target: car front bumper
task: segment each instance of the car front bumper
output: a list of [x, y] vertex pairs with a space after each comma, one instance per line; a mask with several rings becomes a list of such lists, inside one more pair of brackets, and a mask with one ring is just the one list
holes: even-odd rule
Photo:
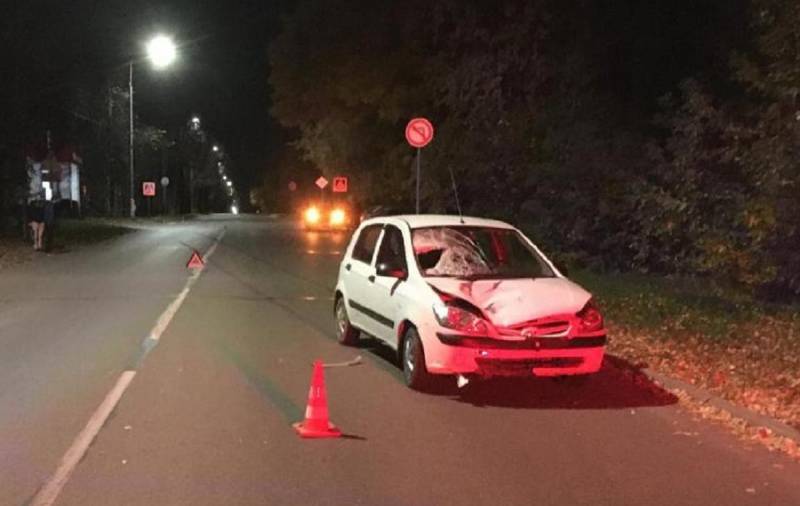
[[443, 333], [437, 329], [430, 329], [423, 338], [428, 371], [433, 374], [453, 374], [476, 375], [484, 377], [501, 376], [542, 376], [546, 377], [589, 374], [597, 372], [600, 368], [604, 357], [606, 338], [605, 334], [585, 337], [561, 338], [538, 337], [521, 341], [506, 341], [488, 338], [476, 338]]

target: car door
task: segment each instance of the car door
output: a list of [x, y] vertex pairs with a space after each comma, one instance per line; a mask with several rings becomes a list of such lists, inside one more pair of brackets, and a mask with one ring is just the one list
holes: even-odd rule
[[[376, 336], [393, 346], [397, 344], [396, 328], [403, 313], [404, 305], [410, 303], [408, 292], [409, 288], [405, 280], [394, 276], [379, 275], [376, 271], [375, 281], [371, 285], [371, 300], [375, 311], [382, 317], [382, 324]], [[376, 267], [382, 263], [394, 270], [404, 272], [407, 278], [409, 270], [407, 262], [406, 247], [402, 231], [396, 225], [386, 224], [374, 263]]]
[[375, 277], [375, 270], [373, 261], [377, 244], [382, 233], [383, 223], [368, 225], [362, 229], [344, 266], [345, 285], [347, 289], [347, 297], [348, 313], [351, 323], [358, 328], [372, 335], [380, 332], [382, 325], [378, 320], [370, 298], [370, 294]]

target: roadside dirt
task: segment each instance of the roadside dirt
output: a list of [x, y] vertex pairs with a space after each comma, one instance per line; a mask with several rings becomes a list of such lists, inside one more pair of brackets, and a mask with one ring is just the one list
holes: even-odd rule
[[[749, 325], [751, 338], [746, 340], [739, 339], [734, 342], [710, 340], [701, 335], [653, 336], [641, 331], [609, 324], [611, 339], [609, 350], [642, 368], [648, 367], [711, 392], [735, 404], [770, 417], [800, 431], [800, 335], [795, 321], [781, 321], [765, 317]], [[690, 411], [703, 418], [723, 423], [741, 437], [759, 442], [771, 448], [782, 450], [800, 460], [799, 442], [775, 435], [763, 427], [752, 427], [724, 411], [694, 402], [686, 392], [673, 392]]]

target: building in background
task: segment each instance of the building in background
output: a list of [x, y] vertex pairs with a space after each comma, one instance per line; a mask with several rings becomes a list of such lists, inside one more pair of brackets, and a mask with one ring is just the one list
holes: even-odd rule
[[25, 153], [25, 160], [28, 186], [27, 201], [40, 200], [53, 201], [61, 207], [67, 207], [74, 213], [80, 214], [81, 196], [80, 168], [82, 164], [82, 160], [73, 146], [65, 144], [55, 149], [50, 149], [46, 146], [29, 146]]

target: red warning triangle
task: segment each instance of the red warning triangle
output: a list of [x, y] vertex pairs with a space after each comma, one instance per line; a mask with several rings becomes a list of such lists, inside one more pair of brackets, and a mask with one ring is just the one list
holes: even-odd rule
[[193, 251], [192, 255], [187, 264], [187, 268], [192, 269], [200, 269], [205, 265], [201, 257], [197, 251]]

